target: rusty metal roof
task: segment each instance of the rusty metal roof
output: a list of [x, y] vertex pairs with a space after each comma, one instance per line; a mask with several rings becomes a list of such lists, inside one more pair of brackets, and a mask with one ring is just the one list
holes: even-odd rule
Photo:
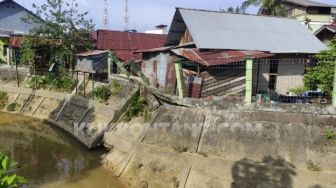
[[262, 58], [273, 56], [273, 54], [264, 52], [256, 51], [244, 51], [222, 50], [200, 51], [201, 50], [195, 48], [191, 49], [179, 48], [181, 49], [175, 49], [171, 51], [174, 52], [174, 53], [187, 59], [191, 61], [196, 62], [205, 66], [212, 66], [223, 65], [235, 62], [244, 61], [247, 57]]
[[94, 50], [92, 51], [85, 52], [77, 54], [76, 55], [76, 56], [83, 57], [93, 56], [100, 55], [104, 54], [108, 52], [108, 50]]
[[326, 7], [328, 8], [335, 7], [335, 5], [328, 4], [315, 1], [311, 0], [283, 0], [284, 3], [289, 3], [305, 7]]
[[141, 33], [131, 32], [113, 31], [109, 30], [98, 30], [93, 36], [96, 40], [96, 45], [97, 49], [102, 50], [106, 50], [108, 49], [113, 50], [121, 61], [141, 60], [141, 54], [132, 54], [136, 51], [150, 49], [154, 48], [163, 47], [167, 36], [166, 35], [154, 34]]
[[18, 48], [21, 47], [23, 40], [22, 36], [14, 35], [10, 35], [9, 40], [9, 45], [14, 48]]

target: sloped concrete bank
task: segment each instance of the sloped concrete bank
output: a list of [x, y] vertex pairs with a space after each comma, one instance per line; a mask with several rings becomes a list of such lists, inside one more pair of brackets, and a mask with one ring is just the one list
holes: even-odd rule
[[114, 172], [128, 187], [185, 187], [189, 188], [256, 187], [336, 187], [336, 141], [332, 139], [328, 140], [324, 135], [326, 131], [336, 130], [336, 116], [333, 108], [321, 108], [321, 113], [304, 107], [289, 111], [285, 108], [275, 107], [259, 108], [255, 111], [247, 107], [243, 110], [238, 108], [213, 108], [209, 107], [199, 108], [186, 108], [166, 105], [159, 108], [153, 116], [152, 122], [146, 124], [136, 121], [129, 123], [116, 125], [110, 132], [106, 133], [104, 138], [105, 146], [111, 149], [110, 153], [105, 156], [104, 164]]
[[109, 129], [119, 118], [126, 109], [131, 98], [140, 89], [136, 84], [124, 83], [119, 80], [119, 84], [124, 84], [125, 87], [128, 87], [122, 96], [112, 96], [110, 102], [111, 104], [106, 105], [93, 100], [75, 96], [72, 94], [59, 93], [45, 90], [33, 90], [24, 86], [19, 88], [11, 86], [5, 85], [0, 86], [0, 91], [6, 92], [8, 96], [7, 106], [15, 102], [16, 106], [11, 112], [7, 110], [6, 105], [1, 111], [9, 113], [19, 114], [36, 118], [46, 121], [68, 132], [89, 148], [92, 148], [100, 145], [105, 131]]

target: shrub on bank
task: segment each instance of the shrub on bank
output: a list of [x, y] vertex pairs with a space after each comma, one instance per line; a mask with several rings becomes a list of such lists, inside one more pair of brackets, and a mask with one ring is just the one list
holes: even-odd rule
[[30, 88], [43, 89], [53, 88], [54, 89], [57, 91], [64, 92], [68, 92], [72, 91], [75, 87], [76, 85], [76, 81], [70, 76], [57, 76], [53, 74], [49, 74], [45, 76], [36, 76], [29, 81], [29, 86]]
[[111, 94], [109, 87], [102, 85], [103, 86], [98, 86], [94, 91], [94, 95], [96, 99], [97, 99], [101, 102], [106, 102], [109, 98]]
[[21, 105], [15, 102], [10, 104], [7, 106], [7, 111], [11, 111], [12, 112], [17, 110], [20, 106]]
[[8, 101], [8, 94], [4, 92], [0, 91], [0, 109], [3, 109], [6, 105]]

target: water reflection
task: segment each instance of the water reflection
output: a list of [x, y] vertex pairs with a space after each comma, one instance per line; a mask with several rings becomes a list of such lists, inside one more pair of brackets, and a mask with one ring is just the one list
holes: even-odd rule
[[96, 151], [90, 152], [80, 144], [71, 139], [61, 131], [54, 129], [39, 121], [20, 117], [12, 115], [0, 113], [0, 151], [5, 153], [18, 162], [23, 165], [18, 174], [26, 177], [29, 181], [28, 187], [44, 187], [48, 188], [55, 187], [67, 187], [71, 188], [84, 187], [118, 188], [123, 186], [107, 171], [100, 167], [100, 155], [105, 151]]

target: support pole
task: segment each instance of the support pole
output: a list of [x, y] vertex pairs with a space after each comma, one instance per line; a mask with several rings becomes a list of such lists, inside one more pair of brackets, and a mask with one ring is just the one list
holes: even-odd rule
[[177, 81], [177, 85], [178, 93], [180, 98], [184, 98], [183, 86], [183, 82], [182, 67], [182, 63], [180, 62], [175, 62], [176, 77]]
[[111, 51], [108, 51], [108, 78], [110, 81], [112, 72], [111, 66], [113, 65], [113, 59], [111, 57]]
[[83, 92], [84, 90], [84, 94], [83, 94], [85, 99], [86, 95], [86, 91], [85, 93], [86, 88], [85, 77], [85, 72], [83, 72], [84, 78], [83, 82], [84, 86], [83, 90], [84, 88]]
[[14, 55], [14, 60], [16, 71], [17, 82], [17, 86], [20, 87], [19, 75], [18, 71], [18, 67], [16, 57], [15, 50], [13, 51]]
[[248, 57], [247, 59], [246, 57], [246, 84], [245, 89], [246, 91], [245, 96], [245, 100], [246, 104], [251, 104], [252, 102], [252, 90], [253, 86], [252, 88], [253, 82], [252, 84], [253, 67], [253, 59], [252, 57]]
[[92, 73], [92, 98], [94, 101], [94, 73]]
[[78, 90], [79, 78], [78, 71], [76, 71], [76, 95], [75, 93], [76, 97], [78, 94]]
[[335, 66], [334, 71], [335, 69], [334, 76], [333, 90], [332, 97], [332, 104], [335, 108], [336, 106], [336, 60], [334, 60], [335, 62]]

